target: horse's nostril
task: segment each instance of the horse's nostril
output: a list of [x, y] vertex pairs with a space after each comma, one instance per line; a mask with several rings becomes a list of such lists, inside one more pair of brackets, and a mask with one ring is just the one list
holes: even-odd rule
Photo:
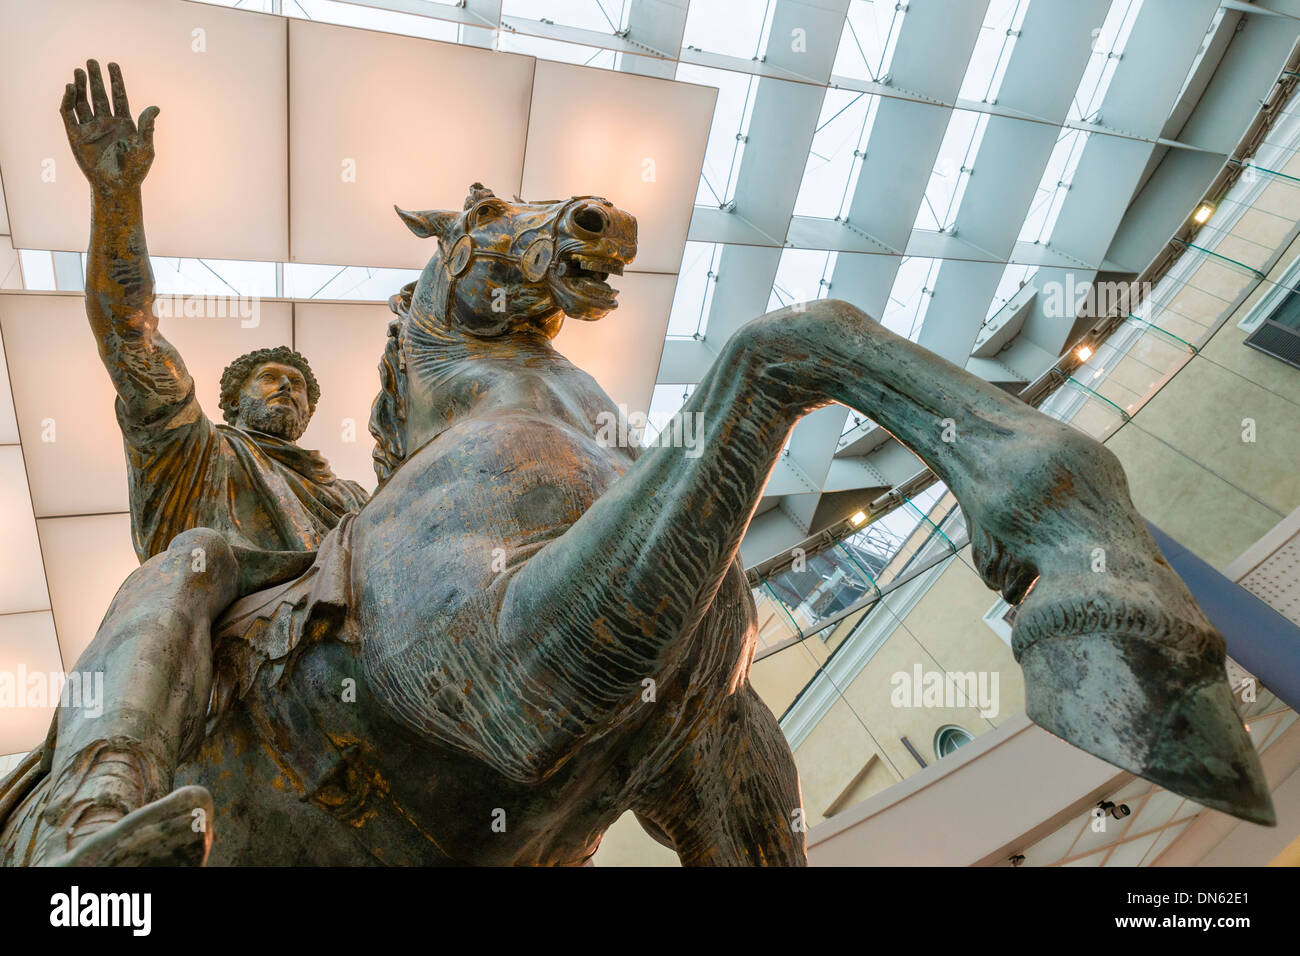
[[573, 220], [576, 225], [591, 233], [601, 233], [606, 229], [607, 223], [605, 216], [599, 209], [592, 207], [585, 207], [576, 212]]

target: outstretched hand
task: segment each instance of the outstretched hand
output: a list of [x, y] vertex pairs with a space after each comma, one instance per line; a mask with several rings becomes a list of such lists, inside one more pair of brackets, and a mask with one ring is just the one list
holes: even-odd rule
[[[155, 106], [147, 107], [140, 116], [138, 125], [132, 120], [120, 69], [116, 62], [108, 65], [112, 100], [111, 109], [97, 60], [87, 60], [87, 71], [76, 69], [74, 75], [75, 83], [67, 83], [60, 110], [75, 158], [95, 191], [109, 195], [140, 186], [154, 158], [154, 120], [160, 109]], [[87, 96], [87, 72], [89, 76], [89, 100]]]

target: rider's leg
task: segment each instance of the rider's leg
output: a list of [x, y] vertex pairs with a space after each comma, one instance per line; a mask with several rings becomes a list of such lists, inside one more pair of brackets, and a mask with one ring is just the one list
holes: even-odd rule
[[76, 665], [78, 673], [103, 675], [103, 699], [93, 712], [83, 707], [61, 707], [51, 774], [51, 795], [43, 819], [47, 827], [44, 860], [55, 860], [129, 814], [171, 792], [172, 777], [184, 748], [201, 733], [212, 689], [211, 622], [237, 597], [239, 570], [234, 554], [223, 535], [209, 529], [194, 529], [178, 535], [167, 549], [134, 571], [119, 590], [94, 639]]

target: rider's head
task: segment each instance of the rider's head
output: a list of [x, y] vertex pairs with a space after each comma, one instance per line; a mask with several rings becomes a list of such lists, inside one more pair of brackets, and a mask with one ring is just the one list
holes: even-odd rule
[[226, 422], [237, 427], [261, 432], [295, 442], [305, 430], [320, 394], [319, 386], [306, 359], [299, 353], [285, 346], [251, 351], [232, 362], [222, 374], [220, 405]]

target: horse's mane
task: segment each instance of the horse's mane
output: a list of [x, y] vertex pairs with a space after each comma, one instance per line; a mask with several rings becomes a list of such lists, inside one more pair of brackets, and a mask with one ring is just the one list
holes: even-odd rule
[[388, 325], [386, 345], [379, 364], [381, 388], [372, 405], [369, 429], [375, 441], [372, 457], [376, 475], [381, 486], [404, 459], [406, 455], [405, 428], [407, 412], [407, 376], [402, 360], [401, 337], [409, 315], [415, 283], [411, 282], [389, 299], [390, 309], [398, 316]]

